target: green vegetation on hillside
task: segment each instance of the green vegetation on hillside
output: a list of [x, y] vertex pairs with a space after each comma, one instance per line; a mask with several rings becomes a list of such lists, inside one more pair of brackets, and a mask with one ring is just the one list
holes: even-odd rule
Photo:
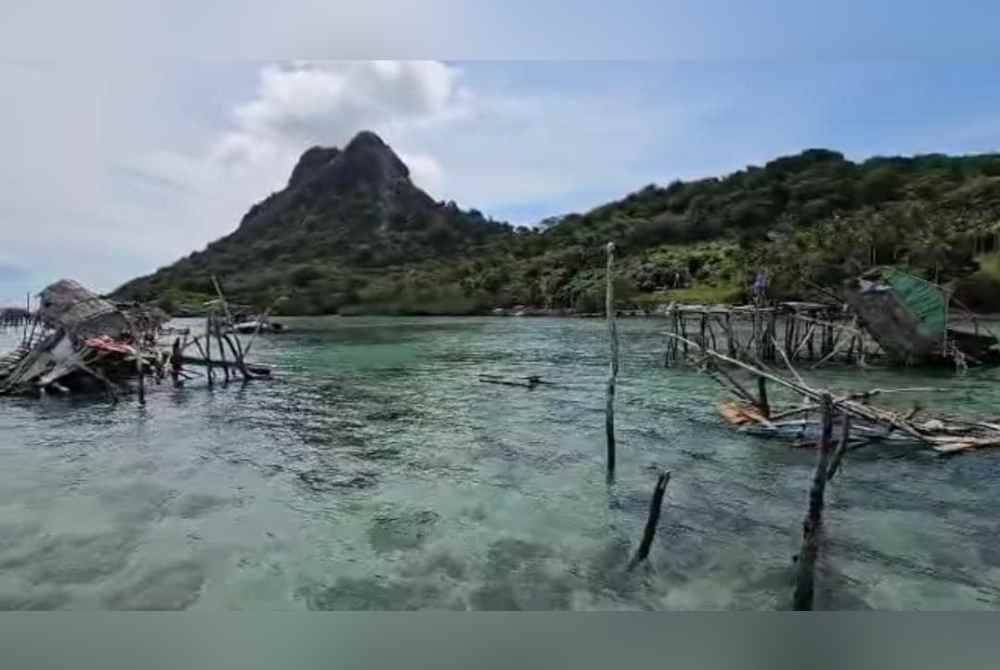
[[756, 270], [768, 270], [776, 297], [811, 298], [815, 287], [832, 287], [874, 265], [893, 264], [953, 287], [960, 298], [976, 309], [1000, 311], [1000, 155], [874, 158], [855, 164], [836, 152], [815, 148], [718, 178], [650, 186], [588, 212], [561, 217], [544, 230], [515, 229], [449, 203], [435, 203], [409, 181], [407, 167], [372, 133], [362, 133], [343, 150], [313, 148], [302, 157], [287, 188], [252, 208], [235, 233], [150, 276], [132, 281], [116, 293], [123, 297], [160, 300], [175, 308], [211, 296], [210, 274], [218, 274], [231, 298], [263, 307], [281, 294], [288, 297], [281, 311], [294, 314], [343, 313], [444, 314], [478, 313], [519, 304], [591, 312], [603, 310], [604, 244], [610, 240], [618, 245], [622, 271], [618, 296], [621, 302], [649, 308], [668, 301], [739, 301]]

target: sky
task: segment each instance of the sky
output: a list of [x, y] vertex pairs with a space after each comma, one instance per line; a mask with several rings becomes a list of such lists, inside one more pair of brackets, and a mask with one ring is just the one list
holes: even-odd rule
[[126, 2], [59, 3], [8, 0], [0, 4], [0, 150], [0, 304], [18, 303], [60, 277], [72, 277], [101, 292], [167, 264], [234, 230], [251, 205], [283, 187], [298, 156], [311, 145], [342, 146], [360, 129], [375, 130], [406, 161], [414, 181], [432, 195], [516, 224], [533, 225], [545, 217], [585, 210], [655, 182], [718, 175], [810, 147], [836, 148], [855, 160], [881, 154], [1000, 152], [1000, 55], [992, 33], [1000, 18], [1000, 3], [923, 2], [643, 2], [615, 7], [605, 2], [369, 2], [345, 9], [342, 3]]

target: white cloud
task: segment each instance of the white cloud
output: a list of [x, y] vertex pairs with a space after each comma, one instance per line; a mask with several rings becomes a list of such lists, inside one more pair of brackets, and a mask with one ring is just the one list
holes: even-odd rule
[[399, 158], [409, 167], [411, 180], [429, 193], [440, 194], [444, 179], [444, 172], [442, 166], [434, 157], [424, 154], [411, 154], [400, 151]]
[[460, 116], [463, 97], [458, 88], [458, 69], [434, 61], [372, 62], [299, 63], [265, 66], [261, 71], [256, 96], [250, 101], [237, 105], [233, 113], [235, 124], [212, 149], [211, 157], [226, 164], [261, 164], [289, 151], [297, 153], [310, 144], [341, 145], [361, 129], [373, 128], [390, 135], [403, 133], [408, 127], [437, 123]]
[[233, 230], [240, 217], [255, 202], [283, 187], [299, 155], [311, 145], [343, 146], [361, 129], [375, 130], [397, 151], [410, 168], [414, 181], [434, 193], [444, 182], [444, 167], [436, 157], [406, 143], [414, 133], [448, 125], [467, 115], [471, 94], [461, 86], [460, 69], [434, 61], [374, 62], [298, 62], [260, 67], [253, 97], [232, 103], [226, 126], [197, 153], [155, 150], [132, 161], [134, 171], [182, 188], [174, 203], [173, 243], [165, 245], [180, 255]]

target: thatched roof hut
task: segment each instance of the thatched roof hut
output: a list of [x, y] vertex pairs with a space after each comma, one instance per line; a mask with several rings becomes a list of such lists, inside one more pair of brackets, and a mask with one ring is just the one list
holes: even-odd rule
[[118, 336], [129, 327], [124, 316], [115, 305], [105, 300], [73, 280], [63, 279], [44, 289], [40, 294], [41, 301], [38, 315], [45, 324], [52, 328], [64, 330], [78, 337], [87, 337], [101, 335]]

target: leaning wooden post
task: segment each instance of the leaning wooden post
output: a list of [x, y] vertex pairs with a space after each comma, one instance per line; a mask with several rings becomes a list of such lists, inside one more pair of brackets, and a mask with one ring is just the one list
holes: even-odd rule
[[641, 562], [647, 558], [653, 541], [660, 517], [664, 492], [672, 474], [668, 471], [661, 474], [657, 481], [651, 501], [647, 521], [639, 548], [627, 567], [627, 571], [631, 571]]
[[616, 379], [619, 367], [618, 354], [618, 341], [616, 325], [616, 314], [614, 296], [614, 242], [609, 242], [606, 247], [607, 256], [606, 277], [606, 316], [608, 327], [610, 343], [610, 355], [609, 374], [607, 382], [606, 413], [607, 471], [607, 483], [613, 482], [616, 459], [616, 447], [614, 431], [614, 408]]
[[820, 395], [820, 404], [822, 415], [822, 430], [817, 449], [817, 462], [809, 495], [808, 511], [803, 524], [803, 535], [801, 548], [798, 557], [798, 568], [792, 608], [801, 611], [812, 610], [814, 597], [815, 565], [818, 556], [820, 535], [822, 530], [822, 521], [823, 499], [831, 452], [832, 440], [832, 399], [829, 393], [825, 392]]

